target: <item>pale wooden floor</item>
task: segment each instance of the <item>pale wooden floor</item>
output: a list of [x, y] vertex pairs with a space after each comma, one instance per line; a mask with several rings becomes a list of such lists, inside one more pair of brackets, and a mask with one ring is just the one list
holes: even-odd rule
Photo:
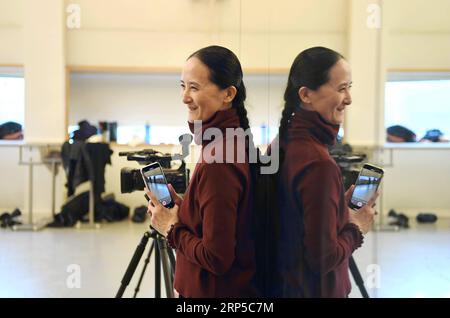
[[[136, 247], [146, 229], [146, 225], [123, 222], [103, 225], [99, 230], [53, 229], [48, 228], [38, 232], [15, 232], [0, 228], [0, 297], [114, 297], [119, 287], [122, 277]], [[417, 225], [412, 223], [412, 229], [395, 232], [376, 232], [367, 236], [363, 247], [356, 251], [354, 255], [359, 269], [368, 284], [376, 287], [367, 289], [372, 297], [450, 297], [450, 220], [441, 220], [435, 225]], [[151, 262], [147, 270], [138, 297], [154, 297], [154, 267]], [[138, 269], [123, 297], [131, 297], [141, 271], [144, 257]], [[350, 297], [362, 297], [355, 284]], [[374, 276], [374, 270], [378, 271], [378, 276]]]

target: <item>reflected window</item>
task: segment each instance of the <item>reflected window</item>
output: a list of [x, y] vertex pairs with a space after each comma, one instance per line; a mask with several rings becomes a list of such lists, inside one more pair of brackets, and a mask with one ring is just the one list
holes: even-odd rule
[[24, 110], [25, 106], [24, 101], [25, 89], [24, 85], [25, 85], [23, 76], [9, 75], [8, 74], [4, 75], [0, 74], [0, 139], [13, 140], [18, 140], [23, 139]]
[[[404, 127], [413, 132], [417, 137], [417, 141], [444, 141], [449, 139], [450, 135], [450, 74], [420, 74], [416, 73], [406, 74], [397, 74], [389, 76], [385, 88], [385, 125], [386, 129], [394, 127]], [[439, 136], [439, 138], [430, 138], [435, 136]]]

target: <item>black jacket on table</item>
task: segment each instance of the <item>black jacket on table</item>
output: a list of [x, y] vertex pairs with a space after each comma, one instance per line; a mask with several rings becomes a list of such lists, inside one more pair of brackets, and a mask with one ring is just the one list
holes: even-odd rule
[[65, 142], [62, 147], [61, 154], [64, 169], [66, 172], [67, 177], [68, 197], [75, 193], [75, 188], [84, 181], [91, 180], [94, 184], [94, 195], [97, 199], [105, 190], [105, 170], [106, 164], [111, 164], [110, 156], [113, 152], [106, 143], [87, 143], [83, 141], [73, 141], [73, 143]]

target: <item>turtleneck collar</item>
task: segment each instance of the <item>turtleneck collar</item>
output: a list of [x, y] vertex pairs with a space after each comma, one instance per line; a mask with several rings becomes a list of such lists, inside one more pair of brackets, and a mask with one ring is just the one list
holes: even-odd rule
[[323, 117], [319, 113], [315, 111], [309, 111], [302, 108], [297, 108], [291, 120], [290, 126], [288, 130], [289, 138], [296, 138], [302, 136], [304, 136], [305, 132], [308, 132], [314, 136], [317, 140], [323, 144], [328, 145], [333, 145], [335, 144], [340, 125], [331, 124], [325, 121]]
[[202, 136], [203, 136], [206, 129], [211, 128], [217, 128], [221, 130], [225, 137], [226, 128], [236, 128], [240, 127], [240, 122], [235, 109], [233, 108], [228, 109], [216, 112], [212, 117], [207, 120], [202, 122], [201, 129], [201, 134], [200, 134], [194, 130], [195, 127], [193, 122], [188, 122], [190, 130], [194, 135], [194, 140], [196, 144], [204, 146], [211, 142], [211, 140], [202, 140]]

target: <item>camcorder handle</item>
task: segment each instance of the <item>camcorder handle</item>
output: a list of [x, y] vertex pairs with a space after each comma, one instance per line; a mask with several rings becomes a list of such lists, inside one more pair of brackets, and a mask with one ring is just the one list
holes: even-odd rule
[[188, 156], [189, 154], [189, 146], [191, 143], [193, 139], [193, 136], [190, 134], [184, 134], [179, 137], [179, 141], [182, 146], [182, 154], [174, 154], [172, 157], [173, 160], [181, 160]]

